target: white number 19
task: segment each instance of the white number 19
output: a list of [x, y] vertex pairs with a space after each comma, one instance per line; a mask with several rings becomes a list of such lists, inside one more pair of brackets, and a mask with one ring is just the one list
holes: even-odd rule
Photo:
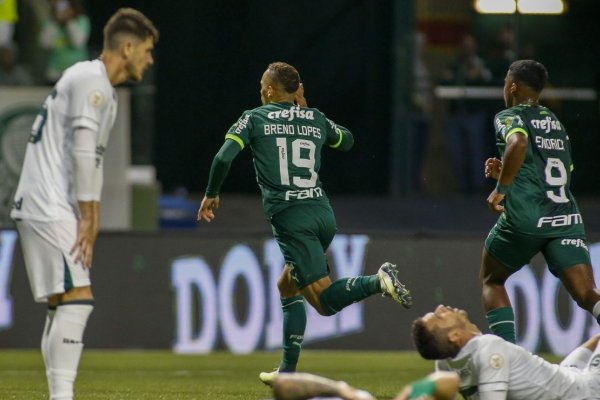
[[[294, 166], [308, 169], [311, 178], [303, 178], [296, 176], [292, 177], [292, 183], [298, 187], [304, 188], [315, 187], [318, 176], [314, 169], [315, 165], [315, 154], [316, 146], [312, 141], [301, 139], [296, 139], [291, 141], [292, 153], [291, 161]], [[290, 178], [288, 166], [288, 159], [287, 138], [277, 138], [276, 143], [279, 155], [279, 165], [281, 181], [281, 185], [290, 185]], [[308, 150], [307, 158], [302, 158], [302, 149]]]

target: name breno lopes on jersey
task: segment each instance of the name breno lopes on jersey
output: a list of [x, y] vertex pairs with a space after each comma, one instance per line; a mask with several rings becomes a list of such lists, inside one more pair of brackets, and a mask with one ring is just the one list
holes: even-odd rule
[[299, 125], [297, 126], [293, 125], [275, 124], [265, 124], [264, 127], [264, 134], [267, 135], [279, 134], [280, 135], [289, 135], [312, 136], [316, 138], [321, 138], [321, 133], [319, 128], [312, 126]]

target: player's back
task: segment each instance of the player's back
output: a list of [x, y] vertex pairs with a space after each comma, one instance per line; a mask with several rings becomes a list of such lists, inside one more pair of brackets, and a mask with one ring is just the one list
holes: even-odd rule
[[498, 148], [503, 156], [506, 144], [505, 140], [511, 135], [519, 132], [528, 136], [528, 147], [525, 159], [506, 196], [506, 210], [503, 223], [507, 224], [514, 230], [522, 233], [545, 237], [567, 234], [583, 234], [583, 223], [577, 204], [570, 190], [571, 174], [573, 167], [570, 139], [564, 127], [552, 111], [543, 106], [522, 104], [507, 109], [497, 114], [495, 119], [496, 137]]
[[263, 196], [263, 202], [266, 213], [271, 215], [292, 204], [309, 203], [329, 204], [319, 177], [319, 172], [321, 165], [321, 152], [324, 144], [329, 143], [332, 137], [336, 137], [336, 125], [317, 109], [311, 108], [301, 108], [290, 103], [270, 103], [244, 113], [240, 121], [229, 130], [229, 135], [243, 135], [245, 130], [248, 137], [244, 139], [251, 147], [257, 180]]
[[109, 132], [116, 114], [116, 102], [114, 92], [101, 60], [79, 62], [66, 70], [45, 101], [33, 125], [27, 148], [11, 217], [16, 218], [25, 218], [43, 221], [48, 221], [72, 218], [78, 212], [77, 203], [74, 193], [73, 162], [74, 126], [89, 127], [99, 133], [96, 150], [105, 148]]

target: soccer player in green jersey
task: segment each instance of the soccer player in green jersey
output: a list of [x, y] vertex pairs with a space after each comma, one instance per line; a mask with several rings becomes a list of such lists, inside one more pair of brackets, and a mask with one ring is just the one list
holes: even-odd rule
[[571, 174], [573, 169], [570, 140], [565, 128], [552, 111], [538, 103], [540, 94], [547, 80], [547, 70], [541, 63], [531, 60], [519, 60], [511, 64], [505, 78], [504, 99], [507, 108], [496, 115], [494, 122], [497, 146], [503, 159], [489, 158], [485, 164], [485, 176], [497, 179], [497, 185], [486, 200], [490, 209], [501, 213], [499, 220], [491, 230], [485, 242], [480, 272], [483, 304], [491, 331], [509, 341], [516, 342], [514, 315], [504, 284], [510, 275], [517, 271], [539, 252], [543, 254], [553, 275], [559, 278], [577, 304], [594, 315], [600, 324], [600, 293], [596, 288], [582, 218], [576, 202], [570, 190]]
[[383, 263], [376, 275], [354, 277], [331, 281], [325, 253], [335, 234], [336, 226], [334, 215], [320, 181], [318, 173], [321, 165], [321, 151], [325, 145], [345, 152], [353, 146], [353, 137], [349, 130], [328, 119], [318, 110], [307, 106], [298, 70], [286, 63], [277, 62], [269, 65], [260, 80], [262, 106], [244, 112], [240, 118], [226, 133], [225, 142], [213, 160], [207, 188], [198, 213], [198, 221], [210, 222], [215, 218], [214, 211], [219, 205], [219, 192], [233, 159], [248, 145], [252, 152], [257, 181], [262, 193], [264, 211], [272, 226], [272, 231], [285, 258], [285, 266], [277, 284], [280, 294], [283, 313], [283, 357], [277, 371], [260, 373], [260, 380], [270, 385], [279, 372], [294, 372], [296, 368], [306, 325], [306, 314], [304, 299], [322, 315], [329, 316], [337, 313], [347, 306], [377, 293], [390, 297], [406, 308], [411, 306], [412, 300], [409, 292], [397, 278], [397, 270], [393, 264]]

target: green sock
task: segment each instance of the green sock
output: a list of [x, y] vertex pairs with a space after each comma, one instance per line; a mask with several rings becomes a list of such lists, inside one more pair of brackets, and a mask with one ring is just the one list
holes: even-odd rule
[[512, 307], [501, 307], [492, 310], [487, 313], [486, 317], [490, 329], [492, 333], [512, 343], [516, 343], [515, 319]]
[[307, 321], [305, 305], [303, 296], [296, 296], [291, 298], [281, 299], [283, 314], [283, 354], [281, 363], [279, 367], [279, 372], [295, 372], [300, 353]]
[[375, 275], [339, 279], [334, 282], [320, 294], [320, 300], [323, 311], [328, 315], [333, 315], [349, 305], [362, 300], [374, 294], [381, 293], [381, 289], [378, 276]]

